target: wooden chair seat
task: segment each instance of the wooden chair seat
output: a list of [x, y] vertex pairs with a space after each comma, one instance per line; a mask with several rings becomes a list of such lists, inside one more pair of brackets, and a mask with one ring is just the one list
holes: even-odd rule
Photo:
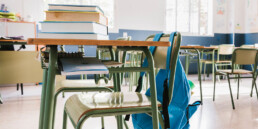
[[[151, 102], [150, 97], [146, 96], [145, 94], [141, 94], [136, 92], [127, 92], [125, 93], [121, 92], [117, 92], [109, 93], [111, 92], [107, 92], [105, 93], [98, 93], [76, 94], [70, 97], [67, 101], [65, 105], [65, 110], [70, 118], [73, 124], [76, 126], [80, 119], [84, 119], [84, 115], [88, 115], [86, 116], [88, 117], [109, 116], [125, 114], [130, 112], [131, 114], [147, 112], [149, 111], [151, 114]], [[162, 106], [160, 102], [158, 102], [158, 108]]]
[[116, 61], [112, 61], [108, 60], [109, 61], [102, 60], [103, 64], [108, 67], [119, 67], [123, 65], [124, 64]]
[[96, 83], [88, 80], [60, 80], [62, 81], [58, 81], [56, 82], [55, 91], [57, 93], [65, 89], [78, 89], [80, 90], [82, 88], [89, 88], [100, 87], [104, 87], [112, 89], [113, 87], [112, 85], [108, 84], [94, 84]]
[[215, 73], [221, 74], [250, 74], [254, 73], [252, 71], [241, 69], [235, 69], [233, 72], [233, 73], [232, 72], [232, 69], [227, 69], [223, 70], [217, 70], [217, 72]]
[[[221, 60], [219, 61], [215, 61], [215, 63], [231, 63], [231, 60]], [[212, 64], [212, 60], [201, 60], [202, 63], [211, 64]]]

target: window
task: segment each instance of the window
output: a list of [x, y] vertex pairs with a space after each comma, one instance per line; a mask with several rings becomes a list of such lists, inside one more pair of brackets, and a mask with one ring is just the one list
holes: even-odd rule
[[167, 0], [166, 9], [166, 30], [169, 31], [177, 31], [188, 34], [197, 35], [211, 35], [212, 33], [212, 1], [208, 0]]
[[114, 25], [114, 0], [44, 0], [45, 2], [44, 9], [47, 10], [48, 8], [48, 4], [69, 4], [86, 5], [96, 5], [100, 7], [104, 12], [104, 13], [107, 18], [108, 16], [109, 26], [111, 29]]

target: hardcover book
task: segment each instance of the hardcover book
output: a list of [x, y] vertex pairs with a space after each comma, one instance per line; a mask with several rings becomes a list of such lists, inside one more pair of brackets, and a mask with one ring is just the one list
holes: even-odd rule
[[69, 33], [75, 32], [92, 33], [107, 35], [108, 34], [108, 30], [107, 26], [99, 24], [95, 22], [86, 22], [80, 21], [82, 22], [72, 21], [73, 22], [67, 21], [47, 21], [43, 22], [39, 22], [41, 23], [41, 32], [71, 32]]
[[81, 21], [96, 22], [106, 26], [108, 25], [108, 21], [107, 17], [105, 17], [102, 13], [96, 12], [90, 12], [74, 11], [46, 11], [46, 21]]
[[110, 38], [108, 37], [110, 36], [106, 35], [91, 33], [75, 32], [71, 33], [63, 32], [55, 33], [57, 32], [42, 32], [38, 33], [38, 38], [43, 38], [58, 39], [90, 39], [103, 40], [107, 40]]
[[94, 5], [75, 5], [59, 4], [49, 4], [49, 8], [48, 11], [77, 11], [92, 12], [100, 12], [104, 14], [103, 10], [98, 6]]
[[108, 69], [100, 60], [96, 58], [92, 58], [88, 57], [89, 58], [62, 58], [60, 59], [61, 67], [61, 74], [64, 75], [73, 75], [90, 74], [107, 74], [109, 73]]

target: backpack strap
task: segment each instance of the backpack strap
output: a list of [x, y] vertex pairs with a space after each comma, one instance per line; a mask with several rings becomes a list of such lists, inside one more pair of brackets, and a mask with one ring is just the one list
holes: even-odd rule
[[200, 101], [196, 101], [192, 104], [189, 104], [187, 107], [186, 112], [187, 124], [189, 124], [189, 118], [190, 120], [189, 114], [190, 116], [189, 111], [189, 107], [195, 107], [201, 105], [202, 102]]
[[[145, 72], [141, 72], [140, 75], [139, 79], [138, 80], [138, 85], [135, 91], [136, 92], [141, 92], [142, 89], [142, 85], [143, 77], [145, 74]], [[153, 41], [159, 41], [163, 34], [164, 33], [159, 33], [155, 35]], [[149, 49], [153, 56], [155, 49], [156, 51], [156, 46], [151, 46]], [[143, 62], [142, 67], [147, 67], [148, 65], [148, 61], [146, 57]]]
[[170, 68], [171, 54], [174, 38], [174, 37], [176, 33], [177, 32], [174, 32], [170, 34], [169, 43], [170, 41], [171, 45], [172, 46], [168, 47], [167, 53], [166, 64], [166, 70], [168, 74], [165, 79], [163, 85], [163, 101], [162, 106], [163, 112], [162, 112], [164, 119], [164, 123], [165, 129], [170, 128], [170, 123], [169, 116], [168, 107], [170, 103], [169, 100], [169, 84]]
[[[135, 91], [136, 92], [141, 92], [142, 88], [142, 85], [143, 77], [145, 74], [145, 72], [142, 72], [141, 71], [140, 76], [138, 80], [138, 85]], [[159, 33], [155, 35], [153, 41], [159, 41], [163, 34], [164, 33]], [[147, 58], [145, 58], [143, 64], [142, 62], [142, 67], [147, 67], [148, 66], [148, 62]], [[149, 49], [152, 54], [153, 55], [156, 48], [156, 46], [151, 46]], [[128, 115], [125, 116], [125, 120], [128, 121], [129, 121], [130, 117], [129, 113]]]

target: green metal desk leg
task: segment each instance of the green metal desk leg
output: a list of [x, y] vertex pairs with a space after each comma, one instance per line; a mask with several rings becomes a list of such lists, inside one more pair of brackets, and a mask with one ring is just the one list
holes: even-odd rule
[[42, 86], [41, 99], [40, 110], [39, 125], [39, 129], [44, 129], [43, 126], [44, 114], [45, 100], [46, 95], [46, 91], [47, 77], [48, 70], [47, 68], [43, 70], [43, 82]]
[[52, 127], [53, 110], [54, 104], [54, 91], [55, 87], [54, 86], [56, 70], [57, 54], [57, 46], [55, 45], [51, 45], [53, 46], [50, 46], [49, 62], [49, 66], [47, 78], [46, 92], [45, 101], [44, 118], [44, 129], [51, 129]]
[[[116, 73], [117, 80], [116, 78], [117, 82], [117, 88], [116, 88], [119, 93], [121, 90], [121, 77], [120, 79], [121, 75], [120, 73]], [[118, 122], [117, 120], [118, 124], [116, 125], [118, 125], [118, 129], [123, 129], [123, 122], [122, 115], [118, 115], [120, 116], [117, 116]]]
[[149, 75], [150, 86], [151, 98], [152, 111], [152, 115], [153, 129], [159, 129], [159, 119], [158, 115], [157, 98], [156, 85], [154, 69], [154, 64], [153, 57], [151, 53], [146, 46], [144, 49], [144, 52], [148, 61]]
[[[116, 73], [113, 73], [113, 79], [114, 91], [118, 91], [118, 85], [117, 80], [118, 82], [117, 75]], [[120, 124], [120, 120], [118, 116], [116, 116], [117, 126], [118, 129], [120, 128], [118, 127], [122, 126]]]
[[186, 76], [188, 76], [189, 68], [189, 56], [187, 54], [185, 57], [185, 72]]
[[214, 83], [215, 78], [216, 80], [215, 73], [215, 50], [214, 48], [212, 55], [212, 79]]
[[203, 104], [202, 88], [202, 84], [201, 73], [201, 66], [200, 57], [200, 53], [198, 49], [195, 49], [195, 50], [197, 54], [197, 61], [198, 73], [198, 77], [200, 88], [200, 94], [201, 104]]

